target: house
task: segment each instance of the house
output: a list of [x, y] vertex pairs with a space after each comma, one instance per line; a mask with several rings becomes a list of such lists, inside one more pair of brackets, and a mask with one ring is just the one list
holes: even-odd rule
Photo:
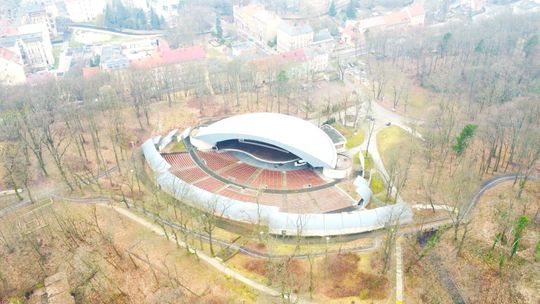
[[74, 22], [90, 22], [94, 20], [98, 15], [103, 14], [106, 6], [106, 0], [65, 0], [64, 2], [66, 11], [70, 20]]
[[15, 85], [23, 83], [26, 81], [24, 66], [21, 59], [18, 54], [9, 50], [4, 48], [0, 48], [0, 83], [4, 85]]
[[289, 25], [283, 22], [279, 27], [277, 31], [277, 50], [281, 52], [286, 52], [306, 47], [313, 43], [314, 36], [314, 32], [310, 25], [306, 24], [298, 25]]
[[350, 47], [357, 47], [357, 45], [363, 41], [364, 41], [364, 32], [360, 30], [358, 26], [353, 24], [346, 24], [346, 26], [342, 29], [341, 34], [341, 41]]
[[273, 13], [266, 11], [263, 6], [252, 4], [245, 6], [234, 6], [233, 11], [234, 21], [236, 26], [240, 33], [245, 35], [249, 38], [258, 43], [264, 45], [276, 39], [278, 26], [279, 27], [283, 22], [280, 17]]

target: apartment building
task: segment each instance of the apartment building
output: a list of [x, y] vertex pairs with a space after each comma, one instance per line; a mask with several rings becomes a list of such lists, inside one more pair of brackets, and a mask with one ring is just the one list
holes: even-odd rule
[[246, 6], [234, 6], [233, 9], [234, 21], [236, 26], [240, 33], [245, 35], [249, 38], [261, 44], [265, 44], [276, 39], [278, 27], [283, 23], [282, 19], [280, 17], [273, 13], [266, 11], [262, 5], [248, 5]]
[[104, 0], [64, 0], [65, 6], [69, 18], [74, 22], [88, 22], [93, 21], [96, 17], [104, 12], [107, 2]]
[[291, 25], [284, 23], [282, 23], [277, 30], [277, 50], [280, 52], [286, 52], [306, 47], [312, 44], [314, 36], [314, 32], [310, 25], [306, 24], [298, 25]]
[[15, 32], [5, 36], [0, 37], [0, 48], [4, 48], [14, 53], [19, 55], [27, 71], [31, 73], [50, 69], [54, 63], [54, 59], [52, 51], [52, 47], [48, 29], [46, 24], [27, 24], [19, 26]]

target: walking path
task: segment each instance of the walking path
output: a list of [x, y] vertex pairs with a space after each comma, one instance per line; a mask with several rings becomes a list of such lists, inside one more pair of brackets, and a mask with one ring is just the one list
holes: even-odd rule
[[395, 246], [396, 254], [396, 304], [402, 304], [403, 302], [403, 274], [402, 259], [401, 238], [398, 236], [396, 239], [396, 248]]
[[[260, 292], [275, 297], [281, 297], [281, 293], [274, 289], [252, 280], [224, 265], [215, 259], [198, 250], [195, 254], [206, 263], [222, 273], [235, 279]], [[112, 209], [135, 222], [151, 230], [155, 233], [161, 236], [165, 236], [165, 233], [162, 228], [133, 213], [126, 209], [120, 207], [102, 203], [98, 203], [99, 206]], [[309, 303], [309, 302], [299, 298], [294, 293], [288, 297], [293, 303]], [[174, 239], [174, 235], [169, 241], [176, 243], [185, 248], [189, 248], [183, 241]]]

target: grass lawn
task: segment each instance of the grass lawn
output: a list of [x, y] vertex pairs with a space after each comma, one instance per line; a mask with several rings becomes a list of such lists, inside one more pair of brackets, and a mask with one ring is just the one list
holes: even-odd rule
[[[364, 155], [364, 170], [367, 172], [372, 169], [373, 165], [370, 157], [366, 157], [366, 150], [362, 150], [362, 152]], [[360, 161], [358, 156], [359, 156], [360, 151], [359, 151], [355, 153], [353, 157], [353, 165], [360, 166]]]
[[173, 153], [186, 152], [186, 149], [184, 144], [183, 141], [179, 141], [181, 142], [174, 142], [170, 144], [165, 148], [163, 152], [168, 153]]
[[347, 142], [345, 147], [349, 149], [359, 145], [363, 143], [364, 137], [363, 131], [360, 129], [354, 129], [350, 127], [346, 127], [338, 123], [333, 124], [333, 125], [347, 140]]
[[420, 145], [419, 139], [414, 137], [404, 130], [397, 126], [391, 126], [384, 129], [377, 134], [377, 148], [384, 162], [388, 158], [390, 154], [399, 150], [404, 146], [415, 142]]
[[384, 182], [382, 178], [378, 172], [373, 172], [373, 174], [371, 177], [370, 187], [374, 194], [377, 194], [383, 191], [384, 189]]
[[57, 68], [59, 64], [59, 57], [61, 52], [62, 46], [60, 43], [59, 45], [57, 45], [53, 46], [53, 50], [52, 51], [55, 63], [54, 62], [54, 67]]

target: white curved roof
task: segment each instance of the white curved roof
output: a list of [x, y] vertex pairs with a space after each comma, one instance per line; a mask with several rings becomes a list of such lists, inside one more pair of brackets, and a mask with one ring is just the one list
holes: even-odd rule
[[194, 137], [198, 139], [213, 145], [221, 141], [233, 139], [246, 139], [269, 143], [287, 150], [300, 157], [314, 167], [322, 167], [335, 168], [337, 160], [337, 153], [334, 145], [331, 139], [320, 129], [315, 125], [309, 122], [299, 118], [287, 115], [274, 113], [250, 113], [230, 117], [211, 124], [205, 127], [200, 127]]

